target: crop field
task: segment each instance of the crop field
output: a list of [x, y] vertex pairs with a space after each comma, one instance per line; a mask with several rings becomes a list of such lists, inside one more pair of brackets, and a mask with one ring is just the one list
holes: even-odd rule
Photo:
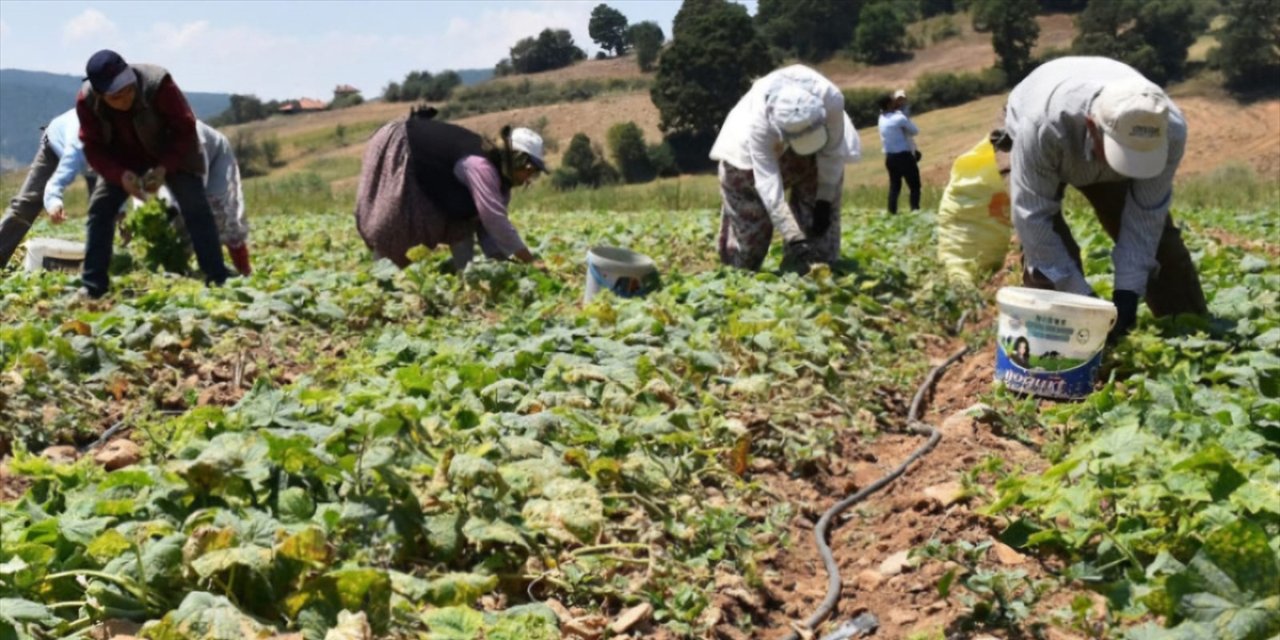
[[[307, 177], [290, 186], [250, 185], [255, 273], [212, 290], [194, 279], [134, 268], [117, 276], [105, 301], [78, 301], [70, 274], [5, 272], [0, 280], [0, 454], [12, 453], [0, 472], [0, 639], [136, 636], [160, 640], [329, 639], [777, 638], [817, 607], [827, 582], [812, 543], [814, 521], [829, 505], [883, 475], [923, 441], [906, 430], [907, 403], [928, 371], [961, 346], [974, 350], [943, 376], [924, 415], [944, 439], [897, 483], [845, 514], [830, 539], [845, 582], [839, 607], [822, 632], [866, 609], [878, 615], [884, 638], [1001, 637], [1266, 640], [1280, 634], [1280, 214], [1274, 200], [1250, 207], [1175, 209], [1204, 281], [1212, 318], [1156, 320], [1142, 310], [1138, 331], [1107, 356], [1098, 390], [1083, 402], [1058, 404], [1015, 396], [992, 385], [994, 289], [1012, 281], [1016, 256], [978, 290], [949, 285], [935, 259], [933, 214], [888, 216], [872, 208], [845, 208], [842, 261], [804, 276], [776, 273], [777, 252], [758, 275], [718, 267], [716, 211], [524, 209], [514, 217], [547, 270], [487, 261], [450, 273], [445, 253], [423, 251], [405, 271], [372, 260], [347, 212], [322, 185], [314, 205], [290, 204]], [[625, 246], [655, 258], [663, 288], [643, 300], [603, 297], [581, 305], [585, 251], [594, 244]], [[1072, 213], [1091, 281], [1104, 297], [1110, 294], [1110, 244], [1087, 212]], [[40, 222], [32, 234], [77, 236], [81, 229]]]

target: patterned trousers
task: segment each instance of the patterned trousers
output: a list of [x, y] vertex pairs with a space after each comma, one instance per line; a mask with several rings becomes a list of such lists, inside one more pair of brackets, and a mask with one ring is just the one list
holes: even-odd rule
[[[769, 212], [756, 190], [753, 171], [739, 169], [721, 161], [719, 171], [722, 202], [719, 253], [722, 264], [752, 271], [760, 270], [768, 253], [774, 231]], [[799, 156], [787, 150], [780, 159], [780, 171], [785, 189], [789, 191], [788, 203], [801, 230], [808, 230], [812, 223], [813, 208], [817, 200], [818, 179], [815, 156]], [[783, 268], [803, 272], [813, 263], [832, 263], [839, 258], [841, 198], [838, 194], [832, 203], [832, 218], [830, 227], [821, 237], [809, 238], [803, 253], [788, 245], [784, 246]]]

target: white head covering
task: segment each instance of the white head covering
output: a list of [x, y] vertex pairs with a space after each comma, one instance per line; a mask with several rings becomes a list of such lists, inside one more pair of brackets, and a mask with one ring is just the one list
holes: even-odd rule
[[1092, 119], [1104, 135], [1104, 151], [1107, 163], [1118, 173], [1131, 178], [1144, 179], [1159, 175], [1165, 168], [1168, 155], [1168, 115], [1170, 103], [1163, 90], [1143, 78], [1106, 85], [1095, 98], [1090, 109]]
[[769, 120], [782, 134], [793, 151], [802, 156], [813, 155], [827, 144], [827, 133], [825, 125], [826, 111], [821, 101], [810, 92], [793, 85], [786, 85], [768, 97], [767, 103]]
[[511, 146], [514, 150], [523, 152], [528, 155], [537, 168], [541, 171], [546, 172], [544, 157], [544, 146], [542, 137], [531, 129], [525, 128], [516, 128], [511, 131]]

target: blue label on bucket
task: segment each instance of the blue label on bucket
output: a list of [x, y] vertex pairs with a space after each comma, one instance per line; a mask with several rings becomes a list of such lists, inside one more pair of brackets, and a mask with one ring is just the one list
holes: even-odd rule
[[1058, 399], [1082, 399], [1092, 392], [1097, 372], [1101, 363], [1102, 351], [1097, 352], [1093, 357], [1077, 367], [1060, 371], [1047, 371], [1039, 369], [1030, 369], [1014, 361], [1007, 353], [1003, 344], [998, 344], [996, 358], [995, 379], [1014, 391], [1044, 397]]

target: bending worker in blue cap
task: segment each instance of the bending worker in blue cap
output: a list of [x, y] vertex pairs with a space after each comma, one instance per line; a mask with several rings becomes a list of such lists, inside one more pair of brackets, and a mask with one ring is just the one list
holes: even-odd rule
[[[858, 135], [844, 110], [844, 96], [837, 86], [817, 72], [799, 64], [774, 71], [758, 80], [728, 115], [709, 156], [718, 161], [722, 201], [719, 251], [722, 264], [750, 270], [760, 270], [776, 229], [784, 239], [783, 267], [803, 272], [814, 262], [833, 263], [839, 256], [840, 226], [840, 203], [845, 164], [861, 158]], [[790, 187], [790, 201], [784, 196]]]
[[154, 65], [128, 65], [119, 54], [107, 49], [93, 54], [86, 67], [87, 81], [79, 93], [76, 105], [84, 151], [89, 164], [102, 178], [90, 197], [82, 293], [96, 299], [107, 293], [116, 214], [129, 195], [143, 200], [166, 185], [179, 204], [200, 267], [209, 283], [220, 284], [230, 276], [222, 257], [218, 232], [206, 195], [202, 177], [206, 170], [193, 112], [167, 70]]

